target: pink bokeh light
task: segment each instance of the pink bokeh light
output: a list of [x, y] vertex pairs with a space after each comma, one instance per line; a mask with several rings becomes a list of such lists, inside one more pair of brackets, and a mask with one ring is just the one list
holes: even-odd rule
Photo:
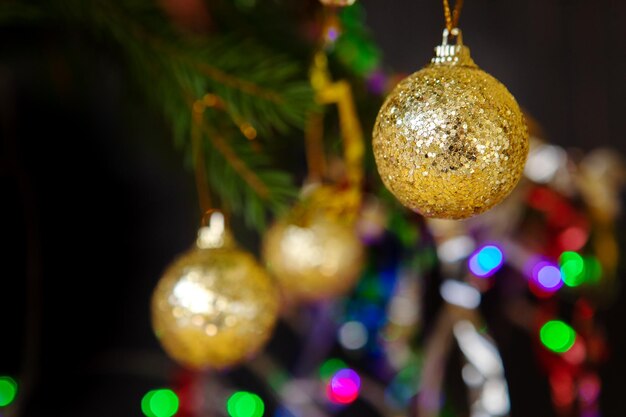
[[332, 377], [327, 386], [327, 393], [329, 400], [337, 404], [348, 404], [353, 402], [358, 397], [361, 383], [359, 375], [353, 369], [341, 369]]

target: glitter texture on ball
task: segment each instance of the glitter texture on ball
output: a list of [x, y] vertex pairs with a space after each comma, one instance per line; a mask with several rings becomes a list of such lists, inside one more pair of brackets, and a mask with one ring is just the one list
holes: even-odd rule
[[266, 233], [263, 246], [263, 256], [268, 268], [287, 297], [295, 300], [306, 301], [314, 301], [342, 295], [351, 289], [357, 281], [363, 265], [364, 249], [355, 232], [353, 222], [345, 221], [345, 216], [338, 215], [337, 208], [332, 206], [343, 199], [341, 193], [330, 191], [330, 187], [322, 187], [312, 192], [311, 196], [295, 206], [286, 217], [276, 222]]
[[265, 343], [271, 335], [278, 314], [278, 294], [268, 275], [251, 254], [236, 248], [227, 230], [216, 230], [213, 223], [211, 228], [201, 227], [196, 245], [173, 262], [167, 269], [156, 287], [152, 299], [152, 322], [154, 331], [166, 352], [175, 360], [186, 367], [194, 369], [222, 369], [238, 364], [257, 352]]
[[528, 152], [528, 135], [524, 118], [516, 101], [503, 84], [479, 68], [471, 59], [468, 48], [463, 46], [460, 31], [457, 32], [457, 45], [447, 44], [448, 33], [444, 30], [444, 43], [435, 49], [436, 55], [430, 64], [402, 81], [387, 98], [378, 115], [373, 133], [373, 148], [378, 170], [385, 185], [403, 205], [427, 217], [461, 219], [482, 213], [502, 201], [513, 189], [521, 177]]

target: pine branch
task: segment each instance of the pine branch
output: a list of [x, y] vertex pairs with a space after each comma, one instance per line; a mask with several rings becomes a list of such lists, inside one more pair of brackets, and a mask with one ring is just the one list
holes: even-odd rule
[[168, 21], [152, 1], [142, 0], [127, 1], [121, 4], [103, 0], [92, 2], [78, 1], [79, 6], [72, 8], [69, 17], [88, 25], [94, 33], [113, 38], [128, 58], [136, 63], [137, 76], [142, 77], [149, 66], [158, 65], [159, 76], [164, 82], [168, 78], [198, 98], [208, 92], [218, 94], [227, 104], [227, 111], [233, 120], [245, 120], [256, 128], [261, 134], [270, 135], [274, 130], [283, 133], [294, 127], [302, 128], [308, 111], [313, 104], [312, 94], [306, 75], [297, 63], [271, 51], [250, 39], [243, 40], [220, 36], [214, 36], [202, 40], [183, 37], [173, 30]]
[[[101, 22], [107, 27], [125, 28], [124, 33], [119, 29], [115, 34], [117, 41], [123, 43], [135, 74], [154, 101], [160, 103], [165, 114], [173, 125], [178, 144], [188, 149], [191, 125], [190, 102], [210, 92], [220, 97], [225, 104], [225, 109], [233, 121], [244, 120], [252, 125], [261, 135], [269, 135], [274, 130], [285, 132], [292, 126], [301, 127], [312, 104], [312, 96], [307, 78], [298, 80], [299, 68], [297, 64], [275, 54], [253, 41], [214, 37], [208, 41], [183, 43], [157, 30], [151, 31], [149, 25], [141, 26], [129, 20], [131, 16], [142, 16], [136, 10], [127, 17], [116, 10], [106, 15], [112, 22]], [[241, 139], [239, 132], [220, 123], [219, 133], [209, 127], [219, 124], [214, 120], [202, 130], [206, 140], [207, 173], [209, 182], [224, 204], [235, 213], [243, 216], [249, 226], [262, 230], [265, 226], [268, 209], [273, 212], [281, 211], [296, 195], [290, 175], [271, 168], [268, 157], [253, 151], [247, 141]]]
[[[120, 2], [109, 0], [67, 0], [61, 2], [51, 1], [21, 10], [0, 7], [0, 22], [16, 20], [15, 16], [43, 16], [47, 26], [61, 25], [66, 29], [78, 29], [113, 47], [127, 60], [130, 70], [143, 88], [151, 102], [156, 103], [171, 124], [177, 146], [183, 148], [190, 154], [191, 103], [209, 93], [219, 96], [224, 103], [224, 110], [232, 122], [247, 121], [266, 139], [294, 128], [302, 128], [313, 103], [313, 96], [306, 73], [297, 62], [270, 50], [254, 40], [220, 36], [198, 39], [183, 36], [174, 29], [153, 0], [127, 0]], [[204, 130], [209, 182], [222, 200], [233, 212], [242, 214], [249, 225], [261, 229], [264, 225], [268, 210], [275, 211], [284, 208], [296, 194], [289, 175], [271, 168], [268, 157], [253, 150], [234, 128], [222, 130], [225, 123], [220, 123], [219, 134], [208, 127]]]
[[205, 139], [206, 167], [211, 186], [222, 198], [222, 202], [234, 212], [242, 214], [247, 224], [260, 230], [264, 229], [268, 210], [274, 213], [282, 212], [294, 199], [297, 195], [297, 190], [293, 185], [292, 178], [288, 173], [274, 169], [267, 156], [253, 149], [249, 141], [242, 139], [229, 141], [219, 132], [208, 123], [203, 123], [202, 128], [202, 133]]

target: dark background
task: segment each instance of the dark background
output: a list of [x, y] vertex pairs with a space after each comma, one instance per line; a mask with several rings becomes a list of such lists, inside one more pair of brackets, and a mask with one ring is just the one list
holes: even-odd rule
[[[581, 147], [585, 150], [606, 145], [626, 152], [626, 139], [622, 128], [625, 107], [626, 85], [626, 2], [622, 0], [466, 0], [460, 19], [465, 44], [469, 46], [475, 62], [505, 84], [524, 108], [543, 125], [552, 141], [568, 147]], [[441, 0], [396, 0], [392, 1], [362, 0], [368, 12], [368, 21], [384, 53], [385, 61], [397, 71], [414, 72], [430, 59], [433, 47], [441, 42], [442, 23], [443, 19]]]
[[[172, 149], [168, 128], [121, 72], [119, 64], [107, 54], [92, 50], [83, 39], [12, 29], [0, 31], [0, 115], [2, 146], [0, 173], [0, 217], [3, 247], [0, 274], [0, 374], [29, 375], [21, 381], [23, 416], [137, 416], [140, 397], [150, 388], [168, 383], [170, 369], [149, 328], [149, 295], [166, 263], [188, 246], [197, 224], [194, 192], [190, 176], [182, 167], [182, 156]], [[506, 84], [519, 101], [543, 126], [551, 140], [567, 147], [594, 148], [604, 145], [626, 153], [623, 123], [626, 106], [626, 2], [619, 0], [539, 0], [519, 1], [467, 0], [460, 25], [476, 63]], [[368, 21], [384, 53], [385, 64], [395, 71], [412, 72], [427, 62], [441, 37], [443, 19], [439, 0], [362, 0], [368, 13]], [[626, 374], [625, 305], [623, 293], [603, 314], [613, 355], [603, 369], [603, 416], [626, 416], [623, 394]], [[545, 384], [519, 371], [520, 379], [510, 380], [514, 416], [552, 416]], [[502, 352], [520, 360], [509, 371], [532, 365], [531, 352]], [[67, 63], [63, 57], [65, 49], [82, 50], [83, 60]]]

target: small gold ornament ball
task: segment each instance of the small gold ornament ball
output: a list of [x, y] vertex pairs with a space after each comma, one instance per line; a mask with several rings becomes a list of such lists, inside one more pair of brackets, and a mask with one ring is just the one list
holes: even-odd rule
[[269, 270], [272, 274], [288, 299], [303, 301], [316, 301], [342, 295], [352, 289], [359, 277], [363, 264], [364, 251], [363, 246], [357, 236], [352, 222], [345, 221], [345, 217], [338, 214], [337, 208], [328, 205], [343, 200], [331, 192], [325, 186], [313, 192], [313, 196], [299, 203], [288, 215], [271, 226], [265, 234], [263, 245], [263, 257]]
[[373, 148], [378, 170], [384, 184], [402, 204], [427, 217], [461, 219], [482, 213], [502, 201], [513, 189], [521, 177], [528, 152], [528, 136], [523, 115], [515, 99], [499, 81], [477, 67], [469, 56], [469, 50], [460, 39], [458, 45], [447, 45], [447, 33], [444, 32], [444, 43], [436, 49], [437, 55], [429, 65], [402, 81], [387, 98], [378, 115], [373, 133]]
[[197, 245], [177, 259], [168, 267], [153, 293], [152, 302], [152, 322], [154, 331], [166, 352], [180, 364], [193, 369], [223, 369], [240, 363], [262, 348], [271, 335], [277, 317], [278, 307], [278, 294], [266, 272], [250, 254], [233, 246], [227, 234], [216, 246], [216, 234], [211, 235], [210, 229], [204, 227], [200, 232]]

